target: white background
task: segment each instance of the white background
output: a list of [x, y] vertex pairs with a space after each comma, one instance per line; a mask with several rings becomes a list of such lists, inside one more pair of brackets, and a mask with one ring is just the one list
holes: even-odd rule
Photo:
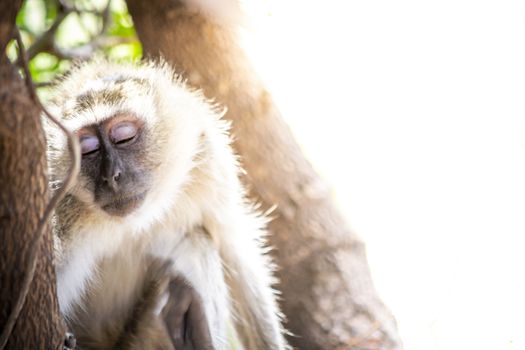
[[395, 314], [407, 350], [492, 350], [525, 349], [525, 257], [523, 237], [525, 230], [525, 2], [503, 0], [381, 1], [311, 1], [269, 0], [252, 12], [257, 14], [248, 27], [246, 47], [309, 158], [331, 186], [335, 196], [350, 225], [366, 242], [374, 280], [381, 296]]

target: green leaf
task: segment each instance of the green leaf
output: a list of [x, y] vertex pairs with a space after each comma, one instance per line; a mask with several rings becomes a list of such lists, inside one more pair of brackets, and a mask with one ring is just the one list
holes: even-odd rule
[[45, 21], [45, 17], [46, 11], [44, 2], [41, 0], [33, 0], [31, 1], [25, 1], [22, 7], [17, 16], [17, 25], [27, 31], [35, 35], [39, 35], [44, 32], [46, 28]]
[[112, 10], [111, 13], [112, 20], [112, 24], [107, 32], [111, 35], [122, 37], [130, 37], [135, 36], [135, 32], [131, 18], [131, 16], [126, 12], [118, 12]]
[[138, 41], [130, 43], [120, 44], [110, 48], [108, 51], [108, 56], [113, 59], [117, 60], [130, 61], [139, 60], [142, 56], [142, 48], [139, 42]]

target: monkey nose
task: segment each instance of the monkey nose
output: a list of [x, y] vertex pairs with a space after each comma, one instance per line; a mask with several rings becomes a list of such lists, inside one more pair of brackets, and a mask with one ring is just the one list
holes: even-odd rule
[[113, 175], [107, 176], [102, 176], [102, 180], [113, 190], [117, 190], [118, 188], [118, 183], [121, 177], [121, 171], [118, 169], [116, 169], [113, 173]]

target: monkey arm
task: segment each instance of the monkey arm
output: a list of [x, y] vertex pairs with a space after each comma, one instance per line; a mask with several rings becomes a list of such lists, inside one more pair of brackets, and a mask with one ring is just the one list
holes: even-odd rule
[[[155, 249], [154, 253], [161, 257], [172, 259], [173, 263], [171, 270], [174, 278], [169, 285], [170, 298], [163, 312], [165, 322], [170, 332], [170, 336], [177, 350], [184, 343], [183, 349], [193, 349], [189, 346], [194, 345], [196, 349], [230, 349], [227, 333], [228, 326], [232, 323], [230, 316], [230, 309], [228, 293], [223, 272], [223, 265], [217, 250], [209, 235], [199, 226], [189, 232], [172, 248], [162, 251]], [[164, 247], [173, 247], [166, 243], [166, 237], [157, 237]]]
[[[228, 220], [230, 227], [223, 227], [224, 234], [220, 244], [220, 254], [226, 268], [225, 275], [231, 296], [235, 322], [235, 327], [246, 349], [268, 349], [275, 350], [288, 349], [280, 319], [281, 314], [275, 301], [275, 291], [271, 288], [274, 281], [271, 275], [272, 265], [268, 256], [264, 254], [265, 249], [260, 241], [261, 231], [260, 218], [250, 214], [238, 214], [236, 220]], [[239, 213], [243, 212], [245, 208], [239, 208]]]
[[[196, 349], [203, 350], [214, 350], [207, 320], [200, 296], [185, 278], [179, 275], [170, 278], [171, 263], [161, 263], [157, 258], [148, 269], [148, 275], [145, 282], [142, 296], [137, 302], [114, 349], [127, 350], [192, 350]], [[157, 310], [165, 293], [167, 293], [167, 300], [159, 316]]]
[[146, 270], [145, 277], [140, 297], [137, 300], [125, 323], [122, 331], [117, 339], [114, 349], [125, 350], [138, 350], [142, 349], [163, 350], [175, 350], [163, 320], [158, 316], [158, 310], [161, 305], [163, 296], [166, 291], [169, 282], [171, 262], [164, 262], [159, 259], [153, 259]]
[[[189, 232], [184, 237], [169, 254], [173, 261], [172, 273], [177, 276], [184, 276], [184, 279], [176, 278], [170, 283], [169, 289], [173, 304], [168, 303], [163, 313], [172, 340], [176, 349], [214, 349], [227, 349], [236, 348], [250, 350], [283, 350], [286, 346], [271, 285], [269, 262], [263, 253], [263, 249], [256, 239], [260, 234], [258, 219], [254, 216], [243, 214], [233, 214], [237, 220], [224, 220], [227, 226], [220, 225], [218, 221], [208, 222], [209, 226], [205, 228], [200, 226]], [[234, 213], [244, 213], [244, 209], [240, 209]], [[157, 251], [161, 256], [165, 253]]]

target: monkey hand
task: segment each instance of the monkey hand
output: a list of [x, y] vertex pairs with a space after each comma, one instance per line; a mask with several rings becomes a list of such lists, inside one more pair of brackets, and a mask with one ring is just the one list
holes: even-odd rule
[[168, 285], [169, 298], [162, 311], [164, 321], [170, 337], [176, 350], [214, 350], [208, 323], [205, 314], [203, 303], [199, 295], [196, 291], [183, 276], [172, 277]]

